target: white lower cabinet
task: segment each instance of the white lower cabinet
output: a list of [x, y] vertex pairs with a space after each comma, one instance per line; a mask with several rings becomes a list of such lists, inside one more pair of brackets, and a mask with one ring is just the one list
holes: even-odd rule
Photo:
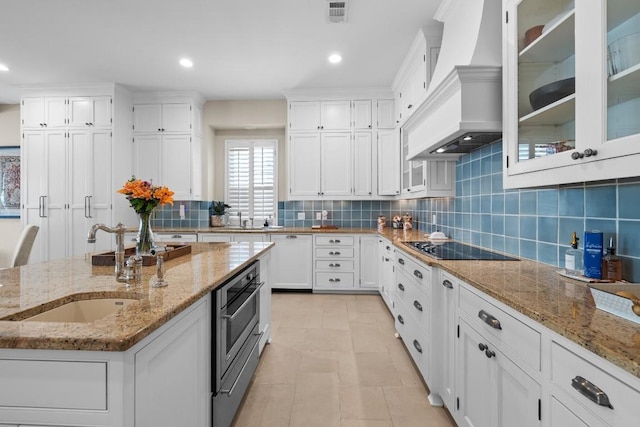
[[457, 400], [455, 417], [459, 425], [476, 427], [541, 426], [541, 419], [539, 410], [541, 403], [541, 386], [501, 352], [497, 346], [483, 336], [464, 320], [460, 317], [459, 324], [460, 337], [458, 338], [456, 372], [457, 376], [456, 387]]
[[371, 235], [367, 236], [363, 235], [358, 239], [360, 240], [359, 259], [359, 289], [365, 289], [378, 290], [378, 237], [375, 235]]
[[[91, 426], [113, 427], [130, 426], [179, 426], [211, 427], [210, 378], [211, 372], [211, 298], [208, 294], [125, 352], [0, 349], [0, 419], [3, 427], [12, 426], [50, 427]], [[162, 291], [151, 290], [148, 299], [162, 298]]]
[[206, 243], [225, 242], [233, 242], [233, 234], [223, 233], [216, 234], [214, 233], [198, 233], [198, 241]]
[[211, 303], [210, 298], [204, 298], [194, 310], [150, 343], [135, 353], [135, 425], [140, 427], [145, 426], [210, 426], [210, 371]]
[[453, 413], [455, 406], [455, 343], [457, 319], [456, 314], [456, 305], [459, 288], [459, 281], [453, 276], [439, 269], [439, 278], [437, 273], [434, 274], [434, 284], [432, 289], [433, 307], [433, 355], [435, 368], [433, 382], [430, 389], [434, 400], [431, 404], [440, 404], [436, 400], [438, 395], [444, 405]]
[[385, 238], [379, 237], [378, 240], [378, 255], [379, 259], [378, 268], [378, 290], [383, 300], [391, 312], [395, 317], [395, 311], [393, 301], [395, 297], [395, 292], [394, 290], [396, 285], [395, 280], [395, 250], [391, 242]]
[[299, 289], [312, 289], [313, 280], [312, 276], [313, 268], [313, 236], [309, 234], [272, 234], [270, 237], [275, 246], [271, 251], [271, 272], [272, 288]]
[[333, 235], [323, 235], [314, 235], [314, 290], [353, 290], [356, 285], [356, 272], [355, 267], [358, 256], [357, 251], [358, 247], [356, 243], [359, 236], [337, 234]]
[[264, 233], [198, 233], [198, 241], [211, 243], [212, 242], [269, 242], [269, 236]]

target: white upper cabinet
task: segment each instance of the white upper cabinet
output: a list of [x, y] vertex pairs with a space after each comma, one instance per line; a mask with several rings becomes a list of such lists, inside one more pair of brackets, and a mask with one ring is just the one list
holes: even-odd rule
[[351, 101], [347, 100], [339, 100], [335, 101], [293, 101], [289, 103], [289, 131], [295, 131], [326, 130], [324, 131], [339, 130], [349, 130], [351, 127]]
[[378, 194], [382, 196], [395, 196], [400, 194], [400, 157], [399, 132], [391, 129], [386, 131], [379, 131], [377, 136], [378, 150]]
[[372, 103], [370, 99], [365, 100], [353, 100], [353, 128], [356, 130], [368, 130], [372, 129]]
[[373, 186], [375, 182], [373, 178], [376, 175], [374, 171], [375, 159], [374, 155], [375, 151], [372, 142], [372, 136], [371, 132], [354, 132], [353, 157], [354, 163], [353, 173], [354, 195], [359, 196], [370, 196], [374, 194]]
[[21, 113], [22, 117], [22, 125], [23, 129], [41, 129], [62, 128], [66, 127], [67, 109], [67, 97], [27, 97], [22, 99]]
[[396, 124], [395, 111], [395, 100], [391, 99], [378, 99], [377, 102], [377, 125], [378, 129], [391, 129], [395, 128]]
[[69, 110], [68, 126], [78, 128], [110, 128], [112, 125], [112, 98], [108, 96], [88, 97], [69, 97], [68, 103]]
[[191, 104], [187, 103], [153, 103], [151, 104], [138, 104], [134, 105], [134, 131], [140, 133], [152, 133], [156, 132], [173, 133], [188, 133], [192, 131], [191, 118]]
[[[596, 0], [588, 2], [575, 2], [571, 0], [511, 0], [505, 3], [503, 31], [503, 68], [504, 188], [516, 188], [637, 176], [637, 163], [640, 158], [640, 117], [637, 112], [640, 107], [640, 57], [632, 55], [640, 40], [637, 35], [640, 24], [640, 2], [624, 0]], [[548, 92], [537, 104], [535, 91]]]

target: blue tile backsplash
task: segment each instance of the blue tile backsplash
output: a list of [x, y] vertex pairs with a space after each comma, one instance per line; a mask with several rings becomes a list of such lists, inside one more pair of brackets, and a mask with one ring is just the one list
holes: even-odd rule
[[[410, 200], [378, 201], [278, 201], [278, 225], [289, 227], [309, 227], [320, 223], [315, 219], [315, 212], [328, 210], [328, 222], [343, 228], [375, 228], [378, 215], [386, 215], [389, 226], [393, 215], [409, 213], [414, 217], [414, 227], [427, 232], [440, 230], [455, 239], [564, 268], [564, 252], [569, 246], [571, 234], [575, 230], [580, 237], [586, 229], [603, 231], [606, 247], [610, 237], [614, 237], [618, 254], [622, 257], [624, 279], [640, 283], [640, 178], [518, 190], [504, 190], [502, 186], [502, 143], [498, 142], [460, 157], [456, 166], [456, 197]], [[159, 209], [152, 224], [156, 227], [208, 227], [209, 202], [176, 201], [174, 205]], [[181, 220], [179, 216], [179, 204], [185, 205], [187, 219]], [[306, 219], [297, 220], [299, 212], [304, 212]], [[437, 221], [432, 223], [434, 213]]]

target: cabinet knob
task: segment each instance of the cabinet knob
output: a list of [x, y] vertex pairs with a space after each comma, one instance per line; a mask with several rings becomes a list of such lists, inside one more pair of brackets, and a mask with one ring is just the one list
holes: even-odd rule
[[397, 316], [398, 321], [402, 324], [404, 324], [404, 320], [402, 316], [400, 315]]
[[399, 287], [397, 288], [404, 292], [405, 290], [405, 288], [403, 284], [401, 283], [399, 283], [397, 287]]
[[417, 340], [414, 340], [413, 343], [414, 346], [419, 353], [422, 353], [423, 351], [423, 350], [420, 344]]
[[412, 104], [410, 104], [406, 107], [409, 109], [413, 108], [412, 107]]
[[597, 154], [597, 150], [592, 150], [594, 149], [587, 148], [584, 152], [584, 156], [587, 157], [596, 156]]
[[575, 151], [571, 154], [571, 158], [574, 160], [577, 160], [583, 157], [583, 154], [579, 152]]
[[495, 355], [496, 355], [494, 351], [487, 349], [486, 348], [485, 353], [486, 357], [489, 358], [495, 357]]
[[479, 343], [478, 346], [480, 351], [485, 351], [488, 347], [487, 345], [483, 343]]
[[160, 128], [158, 128], [158, 132], [161, 132], [163, 130]]

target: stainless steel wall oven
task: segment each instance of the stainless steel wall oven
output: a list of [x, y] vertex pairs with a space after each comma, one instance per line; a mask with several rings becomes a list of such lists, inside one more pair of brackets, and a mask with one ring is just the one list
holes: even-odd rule
[[213, 372], [212, 383], [213, 415], [212, 419], [214, 427], [226, 427], [230, 425], [257, 366], [259, 354], [258, 345], [261, 335], [259, 331], [260, 289], [264, 283], [260, 283], [259, 262], [256, 261], [235, 275], [223, 285], [214, 291], [215, 310], [212, 328], [214, 335], [212, 352]]

